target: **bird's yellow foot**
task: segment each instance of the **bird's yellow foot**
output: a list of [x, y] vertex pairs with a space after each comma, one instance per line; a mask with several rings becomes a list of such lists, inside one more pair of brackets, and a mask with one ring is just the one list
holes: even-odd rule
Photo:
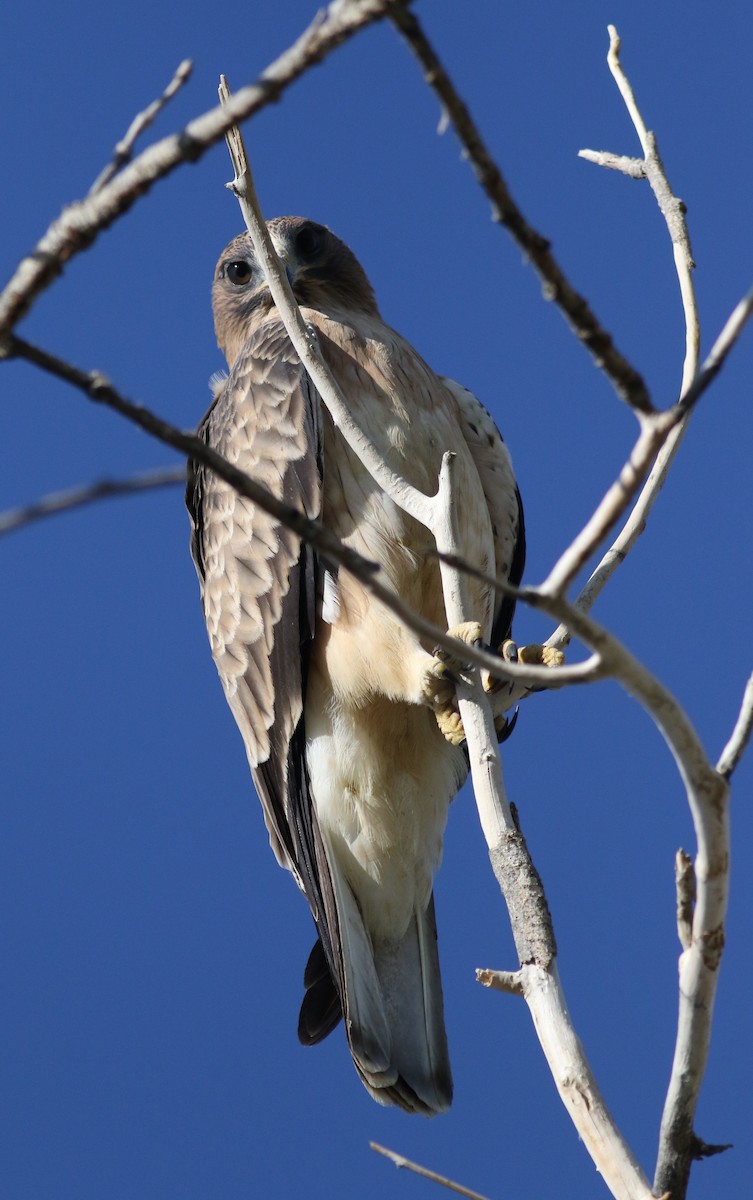
[[[498, 649], [498, 653], [504, 661], [512, 663], [518, 662], [527, 665], [540, 665], [552, 668], [558, 667], [564, 664], [565, 657], [561, 650], [541, 644], [531, 644], [519, 647], [508, 638]], [[503, 690], [508, 691], [510, 686], [508, 682], [493, 676], [486, 671], [482, 671], [482, 681], [484, 688], [488, 695], [493, 696]]]
[[528, 665], [541, 665], [546, 667], [555, 668], [563, 665], [565, 661], [565, 656], [563, 652], [553, 647], [535, 643], [518, 648], [518, 661]]
[[[459, 675], [467, 666], [462, 657], [462, 650], [459, 646], [457, 655], [440, 648], [436, 649], [432, 660], [425, 672], [423, 682], [423, 695], [426, 702], [433, 708], [439, 728], [445, 738], [454, 745], [461, 745], [465, 738], [462, 722], [458, 711], [455, 690]], [[483, 632], [479, 622], [466, 622], [449, 629], [447, 634], [469, 645], [483, 645]]]

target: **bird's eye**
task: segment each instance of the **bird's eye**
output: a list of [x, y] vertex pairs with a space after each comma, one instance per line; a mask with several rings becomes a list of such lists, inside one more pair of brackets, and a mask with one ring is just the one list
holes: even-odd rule
[[236, 260], [227, 263], [225, 269], [225, 274], [232, 284], [239, 286], [243, 286], [249, 282], [252, 274], [252, 269], [249, 263], [244, 260]]
[[310, 258], [316, 255], [321, 248], [323, 238], [322, 231], [313, 225], [304, 225], [295, 236], [295, 249], [298, 256], [303, 259]]

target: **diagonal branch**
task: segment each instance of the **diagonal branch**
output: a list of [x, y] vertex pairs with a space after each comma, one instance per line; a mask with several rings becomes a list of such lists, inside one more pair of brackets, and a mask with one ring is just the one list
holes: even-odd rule
[[401, 5], [395, 5], [388, 13], [389, 18], [403, 36], [422, 68], [426, 81], [436, 94], [460, 141], [477, 179], [491, 203], [493, 219], [505, 227], [534, 268], [542, 282], [544, 297], [557, 305], [577, 339], [586, 347], [595, 363], [609, 378], [619, 397], [640, 414], [654, 411], [645, 383], [639, 373], [615, 346], [611, 336], [598, 320], [587, 301], [570, 283], [553, 254], [548, 240], [529, 223], [514, 200], [504, 179], [463, 100], [414, 14]]
[[487, 1200], [482, 1195], [408, 1159], [396, 1152], [374, 1142], [369, 1142], [370, 1148], [388, 1159], [399, 1169], [406, 1169], [415, 1174], [434, 1182], [447, 1189], [466, 1198], [466, 1200]]
[[463, 661], [487, 670], [496, 677], [517, 685], [522, 693], [531, 688], [556, 687], [589, 682], [600, 676], [600, 664], [595, 656], [585, 662], [553, 671], [546, 667], [510, 662], [477, 646], [460, 643], [443, 629], [422, 617], [378, 580], [378, 566], [343, 544], [318, 521], [313, 521], [283, 502], [212, 449], [194, 433], [180, 430], [145, 407], [134, 403], [119, 393], [100, 371], [87, 372], [12, 334], [6, 341], [5, 356], [22, 358], [82, 391], [91, 400], [116, 412], [159, 441], [204, 464], [238, 491], [281, 522], [318, 550], [325, 559], [339, 564], [431, 646], [440, 646], [457, 659], [459, 646]]
[[226, 107], [218, 106], [191, 121], [184, 129], [148, 147], [95, 194], [66, 207], [18, 267], [0, 295], [0, 341], [29, 310], [37, 296], [61, 273], [66, 263], [91, 245], [98, 235], [124, 213], [159, 180], [184, 163], [197, 161], [208, 149], [225, 136], [229, 128], [278, 100], [287, 87], [361, 29], [385, 17], [394, 4], [405, 0], [333, 0], [327, 8], [319, 12], [310, 26], [287, 51], [265, 69], [257, 82], [241, 89]]
[[729, 779], [741, 759], [753, 732], [753, 674], [747, 681], [739, 714], [732, 734], [721, 755], [717, 765], [717, 770], [724, 778]]
[[186, 59], [180, 63], [171, 81], [162, 94], [134, 118], [123, 138], [116, 144], [111, 161], [102, 171], [92, 185], [89, 192], [90, 197], [100, 191], [132, 158], [133, 148], [137, 139], [152, 123], [169, 102], [188, 81], [193, 69], [192, 60]]
[[[753, 313], [753, 287], [733, 310], [693, 382], [682, 399], [670, 409], [641, 418], [641, 432], [617, 481], [610, 487], [588, 523], [555, 564], [541, 589], [549, 592], [562, 592], [628, 508], [650, 463], [654, 460], [654, 467], [622, 531], [587, 582], [578, 598], [578, 608], [588, 611], [615, 569], [638, 538], [647, 515], [657, 497], [677, 442], [672, 440], [720, 371]], [[565, 645], [567, 635], [560, 626], [547, 642], [553, 645]]]
[[106, 498], [137, 494], [185, 483], [185, 469], [181, 467], [164, 469], [138, 475], [122, 480], [106, 479], [77, 488], [51, 493], [28, 505], [0, 513], [0, 536], [17, 531], [43, 518], [82, 508]]

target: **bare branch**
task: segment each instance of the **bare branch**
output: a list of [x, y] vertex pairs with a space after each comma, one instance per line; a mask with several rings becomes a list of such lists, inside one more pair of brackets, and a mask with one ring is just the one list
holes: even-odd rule
[[389, 1159], [398, 1169], [406, 1169], [418, 1175], [436, 1183], [470, 1200], [487, 1200], [484, 1196], [437, 1173], [421, 1166], [399, 1154], [375, 1142], [369, 1143], [371, 1149]]
[[476, 969], [476, 981], [486, 987], [503, 992], [507, 994], [524, 995], [524, 978], [521, 971], [506, 971], [490, 969]]
[[[628, 509], [658, 452], [672, 430], [682, 418], [682, 412], [676, 407], [663, 413], [641, 418], [641, 431], [628, 459], [615, 482], [608, 490], [591, 518], [558, 560], [541, 586], [541, 590], [553, 594], [563, 594], [602, 541]], [[548, 644], [560, 644], [555, 640], [560, 634], [559, 629]], [[592, 603], [595, 596], [592, 592]]]
[[[648, 179], [667, 224], [671, 239], [685, 317], [686, 345], [681, 387], [681, 403], [688, 408], [692, 385], [697, 373], [700, 343], [700, 326], [692, 278], [693, 263], [684, 205], [672, 192], [659, 153], [655, 137], [647, 129], [631, 86], [619, 59], [620, 39], [614, 26], [609, 26], [610, 43], [608, 63], [639, 137], [645, 156], [643, 160], [630, 159], [604, 152], [580, 151], [581, 156], [600, 165], [621, 170], [630, 175]], [[586, 611], [592, 606], [605, 584], [630, 551], [645, 527], [646, 520], [666, 479], [669, 469], [684, 435], [688, 419], [683, 419], [671, 430], [661, 446], [656, 461], [625, 525], [583, 588], [578, 599], [579, 607]], [[553, 644], [561, 644], [562, 630], [554, 634]]]
[[578, 152], [578, 156], [599, 166], [617, 171], [635, 179], [642, 179], [646, 177], [644, 160], [628, 156], [619, 155], [606, 151], [596, 151], [589, 149], [583, 149]]
[[[609, 489], [590, 521], [564, 553], [542, 586], [542, 590], [554, 592], [565, 588], [602, 539], [627, 508], [640, 482], [640, 472], [654, 456], [656, 443], [663, 444], [650, 475], [628, 520], [619, 535], [587, 582], [578, 598], [577, 605], [581, 611], [588, 611], [614, 571], [635, 543], [663, 484], [685, 427], [686, 417], [719, 373], [753, 312], [753, 287], [732, 312], [686, 394], [677, 405], [663, 413], [642, 418], [643, 429], [617, 482]], [[560, 626], [548, 640], [548, 645], [566, 645], [567, 632]]]
[[17, 531], [43, 518], [81, 508], [106, 498], [135, 495], [180, 484], [185, 484], [186, 474], [183, 466], [145, 473], [121, 480], [106, 479], [73, 489], [51, 493], [27, 506], [16, 508], [0, 513], [0, 536]]
[[681, 953], [678, 1028], [672, 1070], [662, 1119], [654, 1189], [657, 1195], [668, 1191], [678, 1200], [685, 1195], [691, 1164], [699, 1144], [692, 1126], [707, 1059], [719, 967], [724, 944], [724, 928], [729, 886], [729, 856], [728, 783], [711, 765], [687, 716], [669, 691], [612, 636], [591, 618], [558, 597], [524, 589], [523, 595], [533, 606], [537, 604], [559, 620], [601, 656], [604, 665], [622, 685], [648, 711], [670, 747], [683, 782], [697, 840], [697, 849], [694, 866], [697, 890], [689, 947]]
[[153, 122], [162, 110], [189, 79], [193, 69], [193, 62], [187, 58], [180, 63], [171, 81], [160, 97], [156, 99], [145, 109], [134, 118], [125, 135], [115, 146], [112, 160], [102, 171], [90, 188], [89, 195], [94, 195], [104, 187], [117, 172], [131, 160], [134, 146], [137, 139]]
[[739, 714], [732, 734], [717, 764], [717, 770], [725, 779], [729, 779], [742, 757], [753, 731], [753, 674], [747, 681]]
[[[645, 523], [662, 487], [686, 427], [686, 418], [677, 421], [669, 431], [636, 503], [620, 533], [584, 586], [576, 602], [581, 611], [589, 611], [616, 568], [625, 558], [643, 531]], [[690, 411], [717, 376], [753, 312], [753, 287], [731, 313], [688, 391], [675, 408], [661, 415], [668, 418], [674, 413]], [[584, 531], [580, 536], [581, 542], [579, 557], [573, 552], [578, 540], [567, 550], [553, 571], [568, 572], [576, 560], [584, 563], [589, 553]], [[609, 512], [608, 502], [611, 495], [613, 503], [618, 498], [613, 485], [586, 529], [592, 528], [592, 539], [599, 534], [598, 514], [603, 511], [606, 516]], [[566, 631], [560, 626], [548, 640], [548, 644], [561, 646], [567, 643]], [[640, 437], [633, 452], [634, 456], [640, 444]], [[626, 499], [623, 512], [630, 500]], [[598, 543], [592, 540], [592, 549]]]
[[683, 409], [690, 411], [720, 372], [728, 356], [753, 313], [753, 286], [738, 303], [728, 319], [706, 358], [701, 369], [679, 402]]
[[[326, 406], [336, 427], [375, 480], [399, 506], [424, 525], [431, 527], [436, 506], [432, 501], [389, 468], [383, 457], [355, 419], [344, 395], [323, 357], [315, 328], [308, 327], [302, 316], [283, 266], [276, 252], [261, 211], [250, 165], [240, 130], [234, 126], [228, 131], [227, 142], [235, 174], [233, 182], [228, 185], [237, 198], [258, 259], [264, 271], [273, 300], [301, 362]], [[222, 76], [219, 90], [222, 104], [230, 104], [231, 95], [227, 80]]]
[[644, 155], [644, 171], [666, 222], [671, 238], [685, 316], [686, 338], [686, 351], [683, 368], [681, 396], [687, 391], [697, 371], [700, 345], [700, 326], [691, 271], [694, 267], [685, 213], [685, 205], [672, 191], [659, 153], [656, 136], [647, 129], [631, 86], [620, 62], [621, 42], [615, 26], [608, 25], [610, 44], [607, 61], [641, 143]]
[[552, 253], [549, 241], [530, 225], [513, 199], [500, 171], [462, 99], [415, 16], [400, 5], [395, 5], [388, 14], [422, 66], [426, 81], [436, 94], [460, 141], [477, 179], [491, 202], [493, 219], [503, 225], [532, 264], [543, 284], [543, 296], [557, 305], [577, 338], [587, 348], [595, 364], [605, 372], [620, 397], [640, 414], [654, 411], [645, 383], [639, 373], [616, 348], [610, 335], [597, 319], [585, 298], [573, 288]]
[[94, 195], [67, 206], [30, 253], [22, 260], [0, 296], [0, 341], [28, 311], [37, 296], [59, 275], [69, 260], [92, 244], [98, 235], [124, 213], [159, 180], [184, 163], [197, 161], [209, 148], [224, 137], [231, 125], [247, 118], [277, 100], [291, 83], [363, 28], [384, 17], [393, 5], [407, 0], [333, 0], [327, 9], [321, 11], [293, 46], [266, 68], [257, 82], [241, 89], [227, 106], [218, 106], [190, 122], [182, 131], [165, 138], [146, 149]]

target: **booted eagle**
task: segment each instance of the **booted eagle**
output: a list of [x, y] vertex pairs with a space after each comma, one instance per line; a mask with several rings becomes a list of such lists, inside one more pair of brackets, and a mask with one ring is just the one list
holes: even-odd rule
[[[187, 500], [192, 523], [192, 546], [212, 652], [230, 708], [241, 732], [274, 852], [308, 899], [318, 936], [305, 969], [298, 1035], [305, 1045], [319, 1042], [343, 1019], [356, 1070], [375, 1100], [430, 1115], [449, 1108], [452, 1092], [437, 944], [433, 891], [449, 804], [468, 774], [467, 756], [442, 730], [447, 707], [431, 645], [426, 645], [344, 570], [331, 567], [291, 531], [195, 461], [189, 465]], [[368, 278], [349, 248], [328, 229], [307, 219], [283, 216], [268, 225], [301, 309], [357, 421], [395, 472], [426, 493], [435, 493], [443, 452], [454, 451], [462, 555], [485, 572], [518, 583], [524, 559], [523, 514], [508, 452], [488, 413], [468, 391], [434, 373], [405, 339], [382, 321]], [[417, 612], [444, 629], [448, 625], [431, 534], [388, 498], [338, 433], [288, 339], [247, 233], [223, 250], [213, 280], [215, 332], [230, 369], [199, 429], [208, 444], [283, 501], [322, 523], [350, 547], [381, 567], [380, 579]], [[514, 604], [469, 578], [471, 607], [486, 642], [496, 646], [509, 636]]]

